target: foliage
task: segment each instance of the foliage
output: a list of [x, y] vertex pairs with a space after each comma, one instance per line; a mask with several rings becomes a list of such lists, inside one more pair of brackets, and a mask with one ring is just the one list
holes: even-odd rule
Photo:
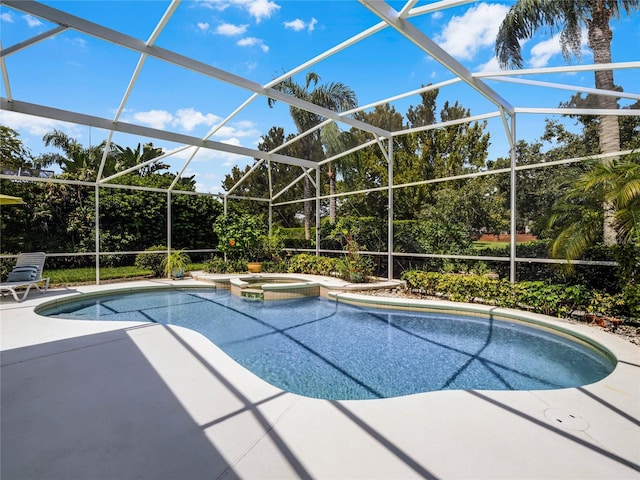
[[449, 222], [442, 220], [429, 219], [422, 222], [422, 226], [419, 232], [418, 242], [422, 250], [427, 253], [450, 254], [464, 252], [472, 243], [470, 232], [464, 224]]
[[262, 245], [262, 239], [268, 233], [265, 224], [262, 219], [254, 215], [246, 214], [236, 214], [232, 213], [225, 216], [220, 216], [213, 225], [213, 229], [218, 238], [218, 250], [227, 255], [229, 259], [243, 259], [251, 261], [261, 261], [264, 256]]
[[247, 261], [243, 259], [234, 259], [226, 261], [220, 257], [215, 257], [205, 262], [204, 270], [209, 273], [217, 273], [221, 274], [232, 273], [243, 273], [247, 271]]
[[591, 162], [588, 169], [574, 182], [567, 192], [553, 207], [553, 213], [549, 221], [550, 228], [554, 233], [555, 239], [551, 250], [552, 256], [563, 257], [569, 260], [579, 259], [589, 246], [602, 239], [603, 231], [603, 203], [609, 206], [619, 244], [640, 244], [640, 155], [635, 153], [616, 160]]
[[[0, 185], [1, 193], [23, 197], [25, 204], [0, 211], [0, 224], [3, 234], [0, 238], [0, 252], [36, 251], [57, 252], [90, 252], [95, 250], [95, 188], [77, 185], [1, 180]], [[113, 188], [100, 188], [100, 251], [141, 251], [167, 237], [167, 194], [163, 193]], [[61, 149], [62, 153], [46, 155], [33, 159], [12, 130], [1, 127], [0, 161], [4, 167], [28, 169], [33, 173], [35, 168], [52, 163], [59, 163], [63, 169], [62, 177], [68, 179], [93, 178], [103, 150], [95, 151], [86, 148], [61, 132], [53, 132], [47, 136], [53, 146]], [[175, 193], [171, 195], [173, 244], [176, 248], [191, 249], [212, 248], [211, 232], [201, 225], [213, 223], [223, 208], [216, 198]], [[164, 170], [168, 167], [160, 162], [154, 162], [135, 172], [119, 177], [118, 182], [127, 185], [166, 189], [177, 178]], [[109, 153], [105, 176], [112, 169], [128, 168], [153, 159], [161, 154], [163, 150], [147, 144], [134, 150], [115, 145]], [[93, 262], [90, 256], [48, 258], [48, 266], [63, 267], [87, 266]], [[176, 190], [194, 191], [193, 178], [180, 178], [176, 183]], [[134, 257], [119, 255], [109, 258], [108, 264], [115, 265], [130, 263]]]
[[[285, 190], [300, 174], [299, 167], [283, 163], [273, 162], [266, 162], [256, 159], [256, 163], [249, 165], [242, 169], [236, 166], [232, 168], [231, 173], [226, 175], [222, 183], [224, 190], [230, 192], [233, 188], [233, 194], [241, 197], [246, 196], [256, 198], [269, 198], [271, 176], [271, 189], [275, 192], [284, 192], [279, 196], [279, 200], [285, 202], [301, 198], [303, 194], [303, 189], [300, 182]], [[297, 157], [301, 156], [299, 145], [295, 143], [284, 147], [282, 145], [296, 136], [292, 134], [285, 136], [283, 127], [272, 127], [267, 134], [262, 136], [257, 148], [261, 151], [269, 152], [277, 148], [279, 154]], [[287, 227], [294, 227], [301, 224], [295, 216], [302, 212], [301, 204], [297, 203], [278, 206], [273, 209], [273, 218], [275, 222]], [[230, 204], [238, 212], [256, 215], [267, 215], [267, 203], [249, 200], [237, 200]], [[250, 175], [246, 176], [251, 171]]]
[[172, 250], [162, 259], [161, 266], [166, 277], [174, 277], [178, 278], [182, 277], [187, 266], [191, 261], [189, 255], [185, 252], [181, 250]]
[[294, 255], [289, 261], [288, 273], [301, 273], [328, 276], [332, 276], [336, 269], [336, 265], [337, 259], [321, 256], [319, 256], [303, 253], [302, 254]]
[[137, 255], [136, 254], [135, 265], [139, 268], [152, 271], [154, 276], [161, 277], [165, 270], [163, 263], [166, 257], [167, 247], [162, 245], [156, 245], [146, 249], [147, 252], [159, 252], [157, 253], [141, 253]]
[[263, 261], [280, 261], [284, 248], [284, 242], [281, 235], [281, 228], [274, 227], [270, 232], [260, 237], [261, 259]]
[[288, 263], [283, 260], [273, 260], [271, 261], [266, 261], [262, 262], [262, 272], [267, 273], [286, 273], [288, 270]]
[[357, 240], [360, 236], [361, 231], [360, 226], [363, 224], [356, 220], [346, 217], [339, 220], [331, 232], [330, 237], [338, 241], [347, 252], [346, 257], [339, 260], [336, 264], [336, 268], [340, 277], [353, 283], [361, 283], [366, 282], [368, 277], [372, 274], [373, 267], [370, 259], [360, 254], [359, 251], [367, 248], [360, 245]]
[[1, 260], [0, 258], [0, 281], [5, 281], [9, 273], [12, 269], [15, 264], [15, 260], [11, 259], [6, 259], [2, 258]]
[[578, 285], [548, 284], [544, 282], [523, 282], [512, 284], [504, 279], [500, 280], [478, 275], [460, 275], [412, 270], [403, 273], [402, 278], [406, 282], [409, 289], [417, 290], [427, 295], [443, 296], [454, 301], [484, 303], [504, 307], [514, 307], [523, 308], [539, 313], [561, 317], [576, 311], [581, 311], [613, 315], [629, 315], [633, 318], [639, 318], [630, 312], [621, 295], [613, 295]]
[[617, 246], [615, 250], [616, 259], [618, 263], [617, 272], [618, 281], [622, 289], [622, 294], [625, 302], [633, 316], [640, 318], [640, 244], [629, 244]]

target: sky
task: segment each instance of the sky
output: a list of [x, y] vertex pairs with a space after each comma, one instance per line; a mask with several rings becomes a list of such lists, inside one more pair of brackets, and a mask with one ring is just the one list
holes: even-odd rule
[[[381, 21], [355, 0], [183, 0], [153, 44], [207, 64], [263, 85]], [[70, 29], [5, 57], [12, 99], [114, 119], [141, 55]], [[149, 57], [145, 62], [118, 120], [203, 138], [250, 97], [251, 92]], [[322, 85], [340, 81], [354, 90], [361, 106], [454, 78], [452, 73], [389, 27], [335, 54], [293, 77], [300, 84], [310, 70], [319, 74]], [[412, 18], [408, 20], [472, 72], [500, 70], [493, 53], [497, 30], [513, 1], [480, 1]], [[42, 1], [51, 7], [81, 17], [146, 42], [169, 7], [170, 1], [76, 1]], [[279, 101], [272, 107], [260, 96], [215, 133], [212, 140], [254, 149], [272, 126], [282, 126], [287, 134], [295, 132], [288, 106]], [[0, 110], [0, 123], [17, 131], [25, 146], [35, 155], [56, 150], [43, 144], [42, 136], [58, 128], [88, 147], [107, 139], [108, 131]], [[222, 193], [221, 183], [234, 164], [243, 167], [254, 162], [252, 158], [201, 149], [183, 174], [194, 175], [198, 192]], [[567, 101], [574, 92], [485, 80], [488, 85], [515, 106], [556, 108], [560, 102]], [[55, 27], [49, 22], [3, 5], [0, 5], [0, 39], [5, 49]], [[522, 45], [525, 69], [567, 65], [562, 55], [558, 35], [544, 29]], [[640, 61], [640, 12], [613, 21], [612, 61], [616, 62]], [[496, 107], [463, 82], [439, 89], [438, 106], [457, 101], [474, 115], [494, 112]], [[543, 134], [544, 115], [526, 115], [518, 118], [517, 137], [533, 142]], [[489, 119], [487, 130], [491, 132], [490, 158], [508, 156], [508, 145], [501, 119]], [[536, 80], [594, 87], [593, 72], [524, 76]], [[161, 140], [116, 133], [113, 141], [119, 145], [132, 147], [150, 141], [169, 152], [181, 146]], [[627, 92], [640, 93], [639, 69], [616, 70], [614, 80]], [[187, 149], [163, 160], [174, 173], [179, 172], [192, 151]], [[404, 116], [410, 106], [421, 103], [418, 95], [391, 102], [393, 107]], [[571, 58], [571, 64], [593, 64], [584, 33], [581, 58]], [[5, 99], [8, 94], [7, 82], [2, 78], [0, 93]], [[388, 2], [399, 11], [404, 3]], [[622, 99], [620, 105], [628, 105], [635, 100]], [[419, 0], [417, 7], [431, 3]]]

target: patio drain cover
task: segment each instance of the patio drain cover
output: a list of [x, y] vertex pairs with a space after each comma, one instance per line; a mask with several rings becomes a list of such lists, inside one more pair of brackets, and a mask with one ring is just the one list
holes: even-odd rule
[[585, 431], [589, 426], [588, 422], [580, 416], [562, 409], [551, 408], [544, 411], [544, 413], [546, 418], [551, 421], [555, 425], [565, 429], [579, 431]]

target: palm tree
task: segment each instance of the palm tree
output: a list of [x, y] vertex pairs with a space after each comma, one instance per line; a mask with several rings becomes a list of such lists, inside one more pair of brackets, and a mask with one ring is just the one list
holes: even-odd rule
[[[588, 45], [593, 50], [595, 64], [611, 63], [611, 48], [612, 32], [609, 21], [613, 18], [619, 18], [622, 12], [629, 14], [640, 7], [640, 0], [518, 0], [511, 8], [500, 26], [495, 47], [496, 55], [502, 67], [522, 67], [521, 40], [530, 39], [537, 30], [547, 26], [552, 32], [559, 30], [564, 59], [569, 60], [571, 54], [580, 55], [582, 26], [586, 26], [588, 34]], [[599, 142], [601, 154], [620, 151], [620, 139], [618, 118], [613, 116], [602, 116], [599, 122]], [[609, 70], [595, 71], [595, 85], [597, 89], [614, 90], [613, 72]], [[605, 204], [603, 236], [606, 244], [615, 244], [615, 230], [612, 224], [612, 218], [607, 213], [611, 208]], [[599, 107], [606, 109], [617, 109], [617, 98], [609, 96], [598, 96]]]
[[[298, 84], [289, 78], [276, 85], [274, 88], [314, 104], [336, 111], [342, 111], [354, 108], [357, 104], [356, 96], [352, 89], [341, 83], [333, 83], [317, 86], [320, 77], [316, 73], [311, 72], [306, 75], [306, 81], [304, 86]], [[321, 115], [291, 106], [290, 113], [298, 132], [302, 133], [316, 126], [324, 120]], [[308, 160], [318, 160], [322, 152], [319, 132], [315, 131], [300, 140], [303, 159]], [[309, 179], [305, 175], [304, 182], [304, 208], [305, 238], [310, 240], [311, 207], [310, 196], [311, 198]], [[271, 107], [275, 100], [271, 98], [267, 101]]]
[[[322, 128], [320, 133], [321, 141], [324, 147], [327, 156], [332, 156], [346, 150], [351, 147], [354, 142], [350, 132], [341, 131], [336, 124], [333, 122]], [[327, 165], [327, 175], [329, 179], [329, 192], [330, 196], [329, 205], [329, 213], [330, 223], [333, 224], [336, 222], [336, 198], [333, 196], [336, 192], [336, 176], [340, 171], [337, 163], [329, 162]], [[343, 157], [342, 162], [346, 161]]]
[[600, 206], [604, 202], [612, 206], [612, 224], [619, 244], [630, 244], [640, 246], [640, 153], [634, 153], [619, 159], [603, 162], [594, 162], [586, 172], [580, 175], [564, 196], [557, 201], [553, 208], [549, 223], [550, 228], [560, 228], [552, 245], [552, 256], [561, 257], [571, 260], [580, 258], [588, 247], [598, 242], [602, 237], [602, 220], [603, 212]]
[[[102, 157], [105, 146], [105, 141], [99, 145], [86, 148], [82, 146], [79, 142], [58, 129], [44, 135], [43, 139], [45, 146], [53, 146], [61, 150], [64, 155], [56, 153], [48, 153], [41, 156], [39, 160], [43, 166], [47, 166], [56, 163], [60, 166], [63, 172], [82, 180], [95, 180]], [[113, 157], [109, 155], [105, 171], [113, 172]]]
[[[146, 162], [160, 156], [164, 153], [162, 148], [154, 147], [152, 143], [148, 143], [142, 146], [139, 142], [135, 150], [128, 147], [123, 147], [118, 145], [114, 145], [116, 153], [116, 166], [118, 170], [123, 170]], [[169, 165], [163, 162], [158, 161], [140, 168], [136, 173], [140, 176], [148, 176], [160, 170], [168, 169]]]

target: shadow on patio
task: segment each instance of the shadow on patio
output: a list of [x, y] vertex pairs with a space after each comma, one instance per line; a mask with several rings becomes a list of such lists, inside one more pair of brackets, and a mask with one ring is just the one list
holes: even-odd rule
[[[61, 340], [2, 352], [1, 399], [2, 432], [2, 462], [0, 474], [1, 478], [84, 478], [88, 479], [143, 478], [234, 478], [230, 463], [238, 459], [223, 455], [215, 446], [216, 440], [227, 442], [234, 439], [215, 437], [220, 431], [211, 432], [210, 427], [249, 412], [252, 417], [249, 421], [257, 427], [251, 434], [264, 436], [271, 426], [256, 406], [274, 399], [267, 397], [256, 405], [227, 383], [229, 395], [211, 397], [206, 386], [202, 386], [198, 400], [205, 406], [199, 411], [180, 398], [181, 386], [167, 378], [165, 371], [159, 371], [155, 360], [159, 354], [176, 357], [176, 369], [191, 366], [179, 363], [180, 351], [148, 351], [142, 338], [160, 336], [181, 340], [173, 343], [188, 356], [197, 353], [168, 328], [155, 326], [143, 326]], [[283, 455], [298, 474], [306, 474], [283, 442], [273, 439]], [[188, 378], [193, 389], [193, 367], [177, 374]], [[201, 357], [198, 361], [215, 377], [218, 373]], [[252, 443], [256, 438], [245, 438], [240, 443]], [[244, 432], [236, 430], [236, 435], [242, 439]], [[203, 380], [199, 372], [196, 380]], [[222, 432], [229, 432], [229, 425]]]

